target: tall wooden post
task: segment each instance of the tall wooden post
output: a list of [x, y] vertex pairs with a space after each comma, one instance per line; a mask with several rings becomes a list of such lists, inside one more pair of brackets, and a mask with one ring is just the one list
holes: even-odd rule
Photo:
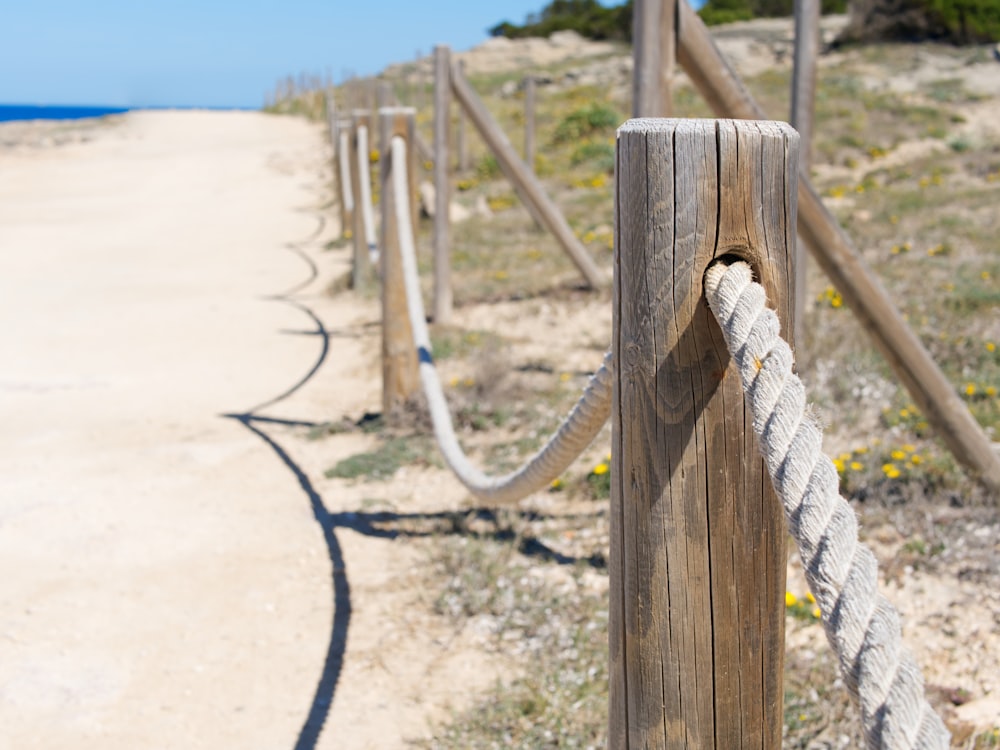
[[434, 164], [435, 210], [433, 237], [434, 256], [434, 286], [433, 319], [436, 324], [448, 324], [451, 320], [453, 300], [451, 284], [449, 234], [450, 181], [449, 176], [449, 147], [451, 72], [450, 49], [444, 45], [437, 45], [434, 50]]
[[340, 161], [340, 131], [341, 121], [338, 116], [335, 97], [331, 90], [327, 89], [325, 93], [326, 115], [332, 155], [331, 162], [333, 173], [333, 181], [336, 186], [337, 198], [340, 208], [340, 233], [343, 234], [348, 229], [346, 198], [345, 192], [347, 188], [344, 184]]
[[535, 156], [536, 152], [535, 141], [535, 118], [536, 96], [536, 79], [532, 76], [528, 76], [524, 82], [525, 111], [524, 120], [525, 129], [524, 144], [524, 160], [527, 167], [530, 171], [535, 172]]
[[[800, 169], [807, 178], [810, 171], [817, 65], [820, 42], [820, 0], [795, 0], [795, 40], [790, 122], [799, 132], [801, 141]], [[808, 302], [807, 293], [807, 267], [808, 253], [804, 242], [798, 239], [796, 250], [796, 273], [793, 316], [796, 340], [802, 345], [805, 340], [804, 321]]]
[[609, 748], [761, 748], [776, 750], [781, 747], [783, 636], [786, 532], [781, 505], [773, 490], [750, 425], [753, 417], [743, 399], [740, 380], [703, 295], [703, 274], [713, 259], [732, 255], [750, 262], [784, 324], [788, 323], [796, 201], [798, 135], [785, 124], [719, 120], [630, 120], [618, 131], [613, 346], [617, 368], [612, 407], [612, 470]]
[[666, 117], [672, 115], [672, 81], [675, 67], [677, 28], [677, 0], [636, 0], [633, 12], [633, 52], [634, 58], [633, 81], [633, 117]]
[[352, 120], [344, 118], [337, 120], [338, 137], [335, 145], [338, 180], [341, 199], [341, 230], [344, 237], [353, 232], [354, 210], [354, 197], [350, 165], [351, 159], [350, 155], [351, 151], [350, 144], [352, 136]]
[[[380, 257], [382, 273], [382, 301], [383, 417], [391, 423], [399, 413], [400, 408], [415, 395], [419, 387], [418, 363], [408, 313], [396, 213], [396, 198], [392, 183], [393, 171], [405, 166], [409, 176], [415, 173], [417, 163], [413, 140], [415, 129], [415, 110], [411, 108], [380, 108], [379, 119], [381, 160], [380, 165], [381, 206], [382, 212], [381, 228], [382, 252]], [[391, 143], [394, 136], [403, 137], [407, 143], [407, 165], [392, 164]], [[414, 216], [415, 196], [411, 186], [408, 194], [409, 200], [405, 210]]]
[[[358, 135], [360, 128], [364, 128], [370, 133], [371, 118], [367, 110], [355, 110], [352, 115], [350, 145], [350, 168], [352, 191], [355, 201], [355, 209], [353, 213], [353, 240], [352, 287], [357, 290], [364, 286], [370, 273], [369, 246], [369, 234], [366, 225], [365, 212], [370, 210], [370, 171], [367, 153], [362, 153], [359, 148]], [[365, 190], [364, 181], [369, 181], [369, 190]], [[369, 196], [366, 204], [366, 195]]]
[[[467, 119], [462, 109], [459, 107], [456, 134], [457, 166], [458, 171], [462, 173], [466, 172], [469, 168], [469, 161], [467, 137]], [[459, 70], [464, 72], [464, 62], [459, 59], [458, 64]]]

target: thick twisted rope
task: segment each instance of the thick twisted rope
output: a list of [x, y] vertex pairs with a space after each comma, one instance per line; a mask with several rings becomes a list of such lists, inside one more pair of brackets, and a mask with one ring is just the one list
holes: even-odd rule
[[776, 313], [766, 308], [765, 289], [753, 281], [749, 265], [739, 262], [729, 266], [719, 263], [710, 267], [705, 276], [706, 295], [739, 370], [753, 413], [753, 424], [774, 485], [782, 501], [792, 536], [797, 544], [810, 587], [819, 605], [827, 637], [838, 657], [845, 682], [860, 707], [866, 744], [870, 750], [947, 749], [950, 733], [924, 698], [922, 675], [911, 653], [901, 645], [900, 617], [890, 603], [877, 592], [877, 562], [872, 552], [858, 541], [856, 515], [840, 495], [838, 474], [831, 460], [821, 453], [822, 430], [805, 414], [805, 387], [792, 371], [793, 357], [790, 347], [779, 336], [780, 326]]
[[365, 235], [364, 239], [368, 247], [370, 259], [373, 264], [378, 262], [378, 250], [375, 233], [371, 191], [371, 170], [369, 164], [368, 128], [360, 124], [357, 130], [357, 153], [359, 176], [359, 186], [360, 194], [359, 199], [361, 204], [363, 225]]
[[439, 376], [433, 362], [418, 276], [414, 238], [410, 217], [408, 183], [406, 171], [406, 140], [396, 135], [391, 143], [392, 175], [399, 243], [402, 259], [409, 316], [419, 359], [419, 372], [431, 415], [436, 439], [447, 464], [466, 488], [478, 498], [497, 503], [506, 503], [518, 500], [546, 486], [561, 474], [593, 440], [610, 415], [612, 386], [611, 353], [606, 353], [602, 364], [592, 377], [579, 400], [558, 430], [538, 453], [519, 469], [503, 476], [491, 477], [473, 466], [458, 443]]
[[352, 213], [354, 209], [354, 203], [353, 194], [350, 176], [349, 153], [349, 138], [346, 130], [342, 130], [339, 134], [338, 142], [337, 146], [339, 155], [338, 159], [340, 175], [340, 182], [343, 192], [342, 198], [345, 210]]

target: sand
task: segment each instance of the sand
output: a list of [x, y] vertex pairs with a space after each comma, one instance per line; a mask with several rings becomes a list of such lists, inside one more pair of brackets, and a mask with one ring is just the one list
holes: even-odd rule
[[[252, 113], [156, 112], [79, 125], [86, 137], [52, 140], [52, 126], [20, 127], [19, 146], [0, 151], [0, 347], [4, 353], [0, 397], [0, 746], [15, 748], [292, 747], [302, 732], [324, 669], [333, 618], [330, 553], [309, 501], [275, 450], [232, 414], [246, 414], [293, 387], [315, 364], [324, 344], [306, 307], [328, 279], [314, 277], [313, 260], [332, 231], [319, 209], [327, 183], [322, 130], [299, 120]], [[305, 388], [256, 413], [309, 421], [339, 407], [327, 387]], [[340, 326], [351, 325], [353, 313], [331, 306]], [[296, 287], [300, 306], [272, 298]], [[377, 403], [368, 378], [353, 386]]]

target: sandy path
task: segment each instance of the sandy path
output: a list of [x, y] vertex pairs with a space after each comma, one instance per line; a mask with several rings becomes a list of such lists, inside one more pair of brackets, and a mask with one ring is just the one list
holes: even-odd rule
[[[296, 478], [249, 426], [266, 432], [269, 423], [228, 418], [282, 394], [313, 368], [323, 344], [314, 319], [294, 305], [266, 299], [311, 279], [310, 265], [290, 247], [314, 256], [329, 234], [318, 219], [324, 188], [322, 132], [300, 121], [246, 113], [155, 113], [130, 115], [118, 126], [101, 129], [90, 143], [0, 154], [0, 351], [4, 352], [0, 396], [0, 747], [261, 747], [310, 747], [316, 731], [302, 729], [315, 699], [327, 655], [334, 606], [329, 547]], [[320, 388], [302, 389], [267, 412], [289, 419], [322, 420], [326, 404]]]

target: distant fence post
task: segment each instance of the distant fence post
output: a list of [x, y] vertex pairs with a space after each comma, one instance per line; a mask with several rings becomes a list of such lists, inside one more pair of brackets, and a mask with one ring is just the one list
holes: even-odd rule
[[753, 417], [703, 292], [703, 273], [715, 257], [735, 256], [750, 262], [784, 324], [788, 324], [797, 168], [797, 135], [785, 124], [721, 120], [630, 120], [619, 130], [617, 150], [616, 225], [613, 344], [616, 367], [612, 414], [612, 471], [610, 586], [610, 681], [609, 748], [780, 748], [782, 736], [782, 682], [786, 536], [783, 512], [749, 426]]
[[[469, 169], [469, 161], [467, 137], [467, 119], [461, 108], [459, 108], [456, 132], [457, 168], [459, 172], [464, 173]], [[464, 62], [459, 59], [458, 64], [459, 70], [464, 72]]]
[[[791, 101], [790, 123], [799, 132], [801, 141], [800, 154], [800, 170], [808, 177], [810, 172], [817, 64], [820, 42], [820, 0], [795, 0], [794, 7], [795, 26], [794, 59]], [[795, 337], [801, 347], [805, 339], [804, 322], [808, 304], [807, 287], [807, 269], [808, 255], [804, 241], [798, 238], [796, 250], [796, 272], [794, 306]]]
[[344, 181], [344, 172], [341, 168], [341, 154], [340, 150], [341, 136], [341, 120], [338, 116], [335, 98], [331, 90], [327, 90], [325, 94], [326, 116], [331, 147], [331, 165], [333, 172], [333, 180], [336, 185], [337, 198], [340, 208], [340, 232], [342, 236], [348, 229], [348, 212], [346, 191], [349, 190], [349, 185], [345, 186]]
[[[392, 184], [393, 170], [403, 166], [393, 164], [391, 158], [391, 143], [394, 136], [401, 136], [407, 141], [407, 162], [405, 166], [409, 175], [413, 175], [416, 168], [416, 155], [413, 143], [415, 128], [415, 109], [397, 107], [379, 109], [380, 140], [381, 234], [382, 307], [383, 417], [392, 422], [402, 406], [415, 395], [419, 387], [418, 365], [408, 312], [396, 214], [396, 199]], [[413, 219], [415, 203], [411, 177], [407, 209]]]
[[524, 118], [525, 131], [524, 144], [524, 161], [530, 171], [535, 172], [535, 156], [536, 152], [535, 141], [535, 118], [536, 96], [536, 81], [534, 76], [527, 76], [524, 82], [525, 111]]
[[366, 226], [365, 212], [370, 210], [370, 204], [366, 207], [365, 195], [371, 191], [364, 191], [364, 180], [370, 180], [370, 171], [368, 155], [359, 148], [359, 132], [363, 127], [366, 133], [370, 133], [371, 116], [366, 110], [355, 110], [352, 115], [349, 159], [352, 191], [355, 201], [355, 209], [353, 213], [353, 239], [352, 288], [361, 289], [367, 281], [370, 269], [368, 232]]
[[354, 197], [350, 163], [351, 159], [352, 121], [346, 118], [341, 118], [337, 120], [338, 138], [335, 148], [338, 178], [341, 200], [341, 217], [342, 235], [346, 237], [353, 232], [354, 210]]
[[599, 288], [606, 285], [606, 278], [574, 234], [563, 216], [545, 192], [537, 177], [527, 169], [505, 134], [490, 114], [487, 108], [457, 67], [452, 65], [452, 89], [456, 99], [463, 108], [480, 135], [494, 154], [501, 169], [528, 210], [539, 224], [548, 228], [592, 288]]
[[438, 44], [434, 50], [434, 165], [435, 211], [433, 232], [434, 282], [433, 318], [435, 324], [450, 324], [453, 303], [450, 268], [449, 227], [450, 222], [449, 209], [450, 205], [449, 148], [451, 78], [450, 47]]
[[632, 111], [634, 117], [666, 117], [672, 115], [672, 80], [675, 66], [677, 30], [677, 0], [636, 0], [633, 12], [633, 102]]

